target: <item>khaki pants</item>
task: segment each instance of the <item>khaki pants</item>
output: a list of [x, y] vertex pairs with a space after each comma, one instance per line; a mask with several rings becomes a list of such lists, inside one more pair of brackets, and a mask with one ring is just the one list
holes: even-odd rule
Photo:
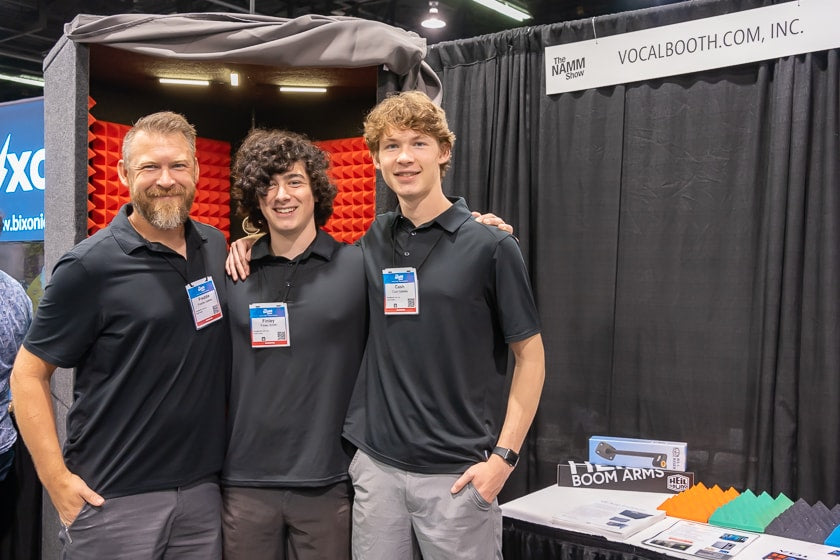
[[502, 518], [500, 509], [496, 500], [491, 504], [486, 502], [470, 484], [455, 496], [449, 490], [460, 475], [429, 475], [406, 472], [377, 461], [359, 450], [354, 457], [349, 470], [354, 486], [352, 549], [354, 560], [371, 560], [420, 559], [420, 552], [424, 560], [501, 560]]

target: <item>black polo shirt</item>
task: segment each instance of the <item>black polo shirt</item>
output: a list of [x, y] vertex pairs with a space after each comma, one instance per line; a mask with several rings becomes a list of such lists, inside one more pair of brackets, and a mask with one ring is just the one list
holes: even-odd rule
[[[452, 206], [433, 221], [416, 227], [397, 213], [379, 215], [361, 242], [367, 279], [370, 311], [370, 336], [357, 385], [343, 432], [346, 438], [376, 459], [406, 471], [435, 474], [460, 473], [471, 464], [486, 459], [498, 437], [506, 405], [505, 382], [509, 343], [526, 339], [541, 330], [526, 270], [517, 242], [511, 235], [475, 222], [463, 200], [458, 198]], [[382, 269], [408, 266], [417, 268], [420, 315], [385, 316]]]
[[[342, 446], [341, 429], [358, 372], [367, 335], [366, 285], [360, 248], [339, 243], [320, 229], [316, 238], [302, 255], [292, 260], [271, 255], [268, 235], [259, 240], [252, 249], [251, 274], [246, 281], [234, 283], [228, 278], [229, 309], [233, 346], [233, 374], [231, 388], [228, 448], [222, 480], [224, 484], [235, 486], [322, 486], [346, 480], [350, 457]], [[249, 304], [284, 301], [288, 304], [290, 347], [251, 348]]]
[[186, 225], [187, 260], [163, 245], [144, 240], [128, 222], [131, 204], [124, 206], [108, 227], [78, 244], [58, 261], [23, 346], [47, 362], [64, 368], [75, 367], [74, 402], [68, 413], [64, 456], [68, 468], [83, 479], [94, 490], [107, 498], [178, 487], [219, 473], [223, 459], [226, 374], [229, 368], [229, 330], [226, 318], [196, 330], [185, 285], [206, 276], [212, 276], [222, 304], [226, 303], [224, 277], [225, 239], [219, 230], [191, 220]]

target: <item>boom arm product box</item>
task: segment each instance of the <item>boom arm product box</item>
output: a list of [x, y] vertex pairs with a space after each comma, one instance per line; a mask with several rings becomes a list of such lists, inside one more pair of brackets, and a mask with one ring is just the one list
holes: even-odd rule
[[687, 444], [683, 442], [675, 442], [604, 436], [592, 436], [589, 440], [589, 462], [595, 464], [641, 468], [655, 468], [676, 471], [686, 471], [686, 454]]

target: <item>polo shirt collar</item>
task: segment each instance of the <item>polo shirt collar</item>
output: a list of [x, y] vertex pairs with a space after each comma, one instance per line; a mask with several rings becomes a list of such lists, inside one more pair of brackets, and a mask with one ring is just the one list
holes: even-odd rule
[[[465, 201], [462, 197], [447, 197], [453, 204], [445, 211], [429, 222], [419, 225], [416, 229], [430, 226], [435, 223], [449, 233], [453, 233], [471, 217], [471, 213]], [[401, 208], [396, 211], [398, 215], [397, 220], [405, 219], [401, 212]]]
[[[150, 247], [153, 245], [138, 233], [134, 228], [129, 221], [128, 216], [134, 211], [132, 203], [126, 203], [120, 209], [109, 225], [109, 229], [114, 238], [123, 251], [128, 254], [141, 247]], [[193, 224], [190, 218], [185, 223], [185, 234], [187, 242], [188, 252], [192, 249], [202, 246], [207, 240], [206, 235], [200, 231]]]
[[[325, 260], [330, 261], [336, 248], [334, 240], [325, 232], [319, 228], [316, 233], [316, 238], [299, 257], [293, 260], [301, 261], [305, 261], [313, 255], [319, 256]], [[270, 234], [263, 235], [253, 246], [251, 253], [253, 261], [274, 258], [288, 260], [284, 257], [276, 257], [271, 253], [270, 242]]]

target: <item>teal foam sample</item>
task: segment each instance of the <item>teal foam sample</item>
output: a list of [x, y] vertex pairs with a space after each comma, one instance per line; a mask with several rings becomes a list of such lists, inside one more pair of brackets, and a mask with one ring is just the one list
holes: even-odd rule
[[764, 491], [757, 497], [751, 490], [746, 490], [733, 500], [719, 507], [710, 517], [708, 523], [717, 526], [763, 533], [769, 523], [794, 503], [784, 494], [779, 494], [775, 500]]

